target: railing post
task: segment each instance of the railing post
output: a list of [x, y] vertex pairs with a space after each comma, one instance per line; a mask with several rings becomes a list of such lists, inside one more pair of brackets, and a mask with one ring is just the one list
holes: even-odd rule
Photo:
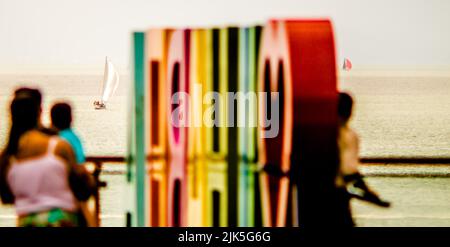
[[95, 202], [95, 213], [97, 224], [97, 226], [100, 226], [101, 222], [101, 218], [100, 217], [101, 213], [100, 198], [100, 192], [99, 192], [101, 185], [100, 179], [100, 175], [102, 168], [102, 162], [100, 161], [96, 161], [95, 163], [94, 161], [95, 168], [93, 174], [93, 176], [95, 180], [97, 186], [95, 192], [94, 196]]

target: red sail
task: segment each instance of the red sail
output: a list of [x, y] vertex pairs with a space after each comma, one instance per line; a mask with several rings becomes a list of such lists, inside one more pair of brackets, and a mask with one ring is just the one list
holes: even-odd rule
[[347, 71], [351, 70], [352, 68], [352, 64], [350, 60], [346, 58], [347, 59], [344, 59], [343, 69]]

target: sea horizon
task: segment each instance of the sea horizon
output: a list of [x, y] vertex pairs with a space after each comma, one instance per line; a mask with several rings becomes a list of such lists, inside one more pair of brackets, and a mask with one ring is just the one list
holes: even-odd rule
[[[350, 123], [360, 135], [361, 143], [361, 157], [450, 157], [450, 130], [447, 126], [450, 121], [450, 75], [446, 75], [442, 71], [431, 76], [410, 74], [404, 75], [398, 70], [394, 70], [397, 74], [388, 74], [375, 70], [370, 70], [373, 74], [367, 74], [362, 70], [338, 71], [338, 90], [350, 92], [355, 98], [355, 113]], [[91, 103], [100, 97], [103, 74], [64, 74], [64, 71], [46, 74], [42, 70], [40, 74], [0, 74], [0, 84], [2, 88], [0, 92], [0, 148], [4, 144], [9, 122], [7, 106], [14, 89], [20, 86], [34, 86], [40, 88], [44, 96], [44, 105], [43, 120], [44, 124], [49, 124], [48, 109], [53, 102], [64, 100], [73, 104], [74, 110], [74, 129], [79, 132], [87, 148], [88, 155], [109, 155], [124, 156], [126, 151], [126, 130], [127, 126], [126, 115], [128, 108], [128, 90], [131, 80], [129, 74], [120, 74], [121, 83], [115, 95], [109, 103], [109, 108], [105, 111], [95, 111]], [[115, 144], [108, 150], [102, 140], [111, 135], [110, 142]]]
[[[450, 66], [446, 65], [417, 65], [413, 66], [409, 65], [353, 65], [351, 71], [346, 71], [342, 70], [340, 62], [337, 65], [337, 75], [347, 77], [374, 76], [398, 76], [402, 77], [407, 76], [420, 76], [443, 77], [450, 77]], [[90, 64], [86, 65], [78, 64], [69, 64], [65, 65], [55, 64], [20, 64], [14, 65], [8, 64], [0, 64], [0, 75], [103, 75], [104, 71], [104, 59], [97, 64]], [[129, 64], [115, 64], [115, 67], [121, 76], [130, 76], [132, 68]], [[113, 58], [111, 62], [115, 62]]]

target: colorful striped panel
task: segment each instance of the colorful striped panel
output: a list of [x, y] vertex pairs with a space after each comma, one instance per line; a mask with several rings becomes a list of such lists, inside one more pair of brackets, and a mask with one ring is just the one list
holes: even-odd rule
[[216, 161], [209, 161], [206, 163], [207, 175], [207, 192], [205, 197], [207, 206], [207, 224], [204, 226], [217, 226], [224, 227], [228, 225], [228, 200], [227, 177], [227, 162], [218, 160]]
[[205, 150], [204, 146], [205, 140], [205, 129], [203, 126], [203, 114], [204, 108], [202, 100], [206, 89], [206, 84], [208, 73], [207, 67], [210, 62], [210, 50], [206, 49], [208, 40], [207, 38], [208, 30], [191, 30], [190, 70], [190, 97], [189, 112], [196, 113], [191, 115], [191, 125], [189, 129], [189, 137], [190, 145], [188, 145], [188, 158], [189, 162], [188, 167], [188, 192], [189, 196], [188, 203], [188, 226], [203, 226], [207, 224], [206, 201], [206, 177], [207, 177], [205, 165]]
[[[228, 194], [228, 226], [237, 226], [238, 197], [238, 129], [237, 125], [238, 113], [238, 105], [237, 101], [225, 95], [226, 120], [230, 126], [226, 127], [227, 137], [227, 159], [228, 165], [227, 170], [228, 174], [227, 178]], [[224, 61], [221, 65], [221, 86], [226, 86], [225, 91], [233, 93], [238, 91], [239, 71], [239, 28], [235, 27], [230, 27], [228, 28], [221, 29], [221, 61]]]
[[[259, 91], [268, 93], [266, 106], [260, 98], [259, 107], [260, 118], [265, 119], [276, 118], [274, 109], [270, 109], [272, 102], [279, 101], [279, 130], [277, 135], [272, 138], [263, 138], [264, 132], [271, 128], [260, 128], [260, 142], [260, 163], [266, 167], [270, 167], [276, 174], [264, 173], [261, 174], [261, 186], [263, 209], [263, 221], [265, 226], [284, 226], [286, 222], [287, 203], [289, 191], [289, 177], [279, 175], [288, 172], [290, 168], [290, 160], [292, 132], [292, 82], [290, 62], [290, 57], [287, 40], [289, 34], [283, 21], [278, 22], [269, 22], [264, 28], [262, 32], [262, 43], [259, 64]], [[272, 92], [277, 92], [279, 95], [271, 95]]]
[[[170, 101], [168, 109], [169, 109], [167, 117], [169, 122], [168, 131], [169, 157], [168, 180], [168, 226], [187, 226], [187, 201], [188, 197], [187, 190], [187, 141], [188, 129], [187, 125], [188, 117], [188, 98], [183, 97], [189, 92], [189, 72], [190, 30], [176, 30], [170, 36], [167, 63], [167, 97]], [[175, 97], [175, 93], [181, 93], [179, 98]]]
[[237, 92], [243, 95], [242, 99], [238, 104], [238, 123], [240, 123], [238, 130], [238, 142], [239, 174], [238, 183], [239, 197], [238, 201], [239, 209], [239, 226], [254, 226], [255, 222], [255, 192], [260, 190], [254, 190], [257, 186], [254, 182], [254, 171], [256, 168], [254, 163], [257, 159], [257, 126], [258, 122], [257, 107], [257, 95], [252, 93], [256, 93], [257, 79], [257, 62], [259, 51], [259, 46], [261, 27], [240, 28], [239, 36], [239, 80]]
[[149, 213], [148, 218], [149, 221], [147, 225], [156, 227], [161, 226], [167, 226], [167, 219], [168, 215], [167, 210], [167, 205], [168, 201], [167, 194], [167, 180], [168, 178], [167, 163], [165, 159], [154, 159], [147, 162], [151, 168], [151, 171], [149, 168], [149, 177], [147, 185], [147, 188], [149, 188], [149, 196], [147, 200], [148, 204], [147, 208]]
[[204, 118], [211, 120], [217, 119], [221, 126], [213, 126], [209, 124], [205, 126], [206, 136], [206, 146], [205, 144], [207, 158], [216, 160], [225, 159], [228, 153], [228, 132], [226, 126], [226, 103], [225, 98], [228, 85], [228, 73], [227, 69], [228, 65], [228, 59], [227, 55], [228, 51], [228, 32], [226, 28], [220, 29], [214, 28], [208, 32], [207, 38], [208, 40], [206, 49], [211, 50], [210, 59], [211, 63], [208, 69], [206, 88], [206, 94], [213, 92], [217, 92], [220, 100], [216, 102], [210, 98], [206, 98], [205, 101], [206, 108]]
[[149, 226], [167, 226], [167, 214], [166, 209], [167, 197], [166, 185], [161, 183], [166, 181], [160, 178], [167, 170], [165, 159], [167, 155], [167, 99], [166, 95], [167, 67], [167, 56], [168, 36], [171, 31], [164, 29], [151, 29], [146, 32], [146, 61], [147, 65], [146, 72], [146, 77], [147, 81], [146, 86], [147, 97], [145, 102], [148, 122], [146, 131], [147, 141], [146, 141], [149, 172], [149, 183], [148, 181], [149, 195], [148, 199], [149, 207]]
[[133, 135], [131, 139], [129, 150], [128, 167], [129, 181], [135, 185], [136, 201], [136, 208], [134, 214], [130, 211], [131, 215], [127, 215], [127, 219], [131, 220], [128, 225], [143, 227], [141, 226], [145, 226], [146, 217], [145, 204], [145, 179], [146, 175], [145, 158], [145, 143], [144, 110], [144, 104], [145, 52], [145, 34], [141, 32], [133, 33], [133, 52], [132, 50], [134, 65], [134, 89], [132, 94], [134, 100], [131, 105], [131, 121], [132, 125], [131, 127]]

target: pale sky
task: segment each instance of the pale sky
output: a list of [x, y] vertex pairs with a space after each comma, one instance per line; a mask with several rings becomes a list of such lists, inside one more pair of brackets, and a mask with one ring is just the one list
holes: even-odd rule
[[363, 66], [450, 67], [450, 1], [446, 0], [280, 0], [108, 0], [40, 0], [36, 1], [16, 0], [0, 0], [0, 67], [23, 66], [103, 66], [105, 56], [110, 57], [120, 69], [128, 67], [130, 59], [130, 35], [133, 30], [144, 30], [150, 27], [185, 26], [203, 26], [235, 24], [243, 25], [260, 24], [271, 17], [298, 17], [302, 18], [315, 17], [330, 18], [334, 23], [338, 61], [348, 56], [356, 67]]

